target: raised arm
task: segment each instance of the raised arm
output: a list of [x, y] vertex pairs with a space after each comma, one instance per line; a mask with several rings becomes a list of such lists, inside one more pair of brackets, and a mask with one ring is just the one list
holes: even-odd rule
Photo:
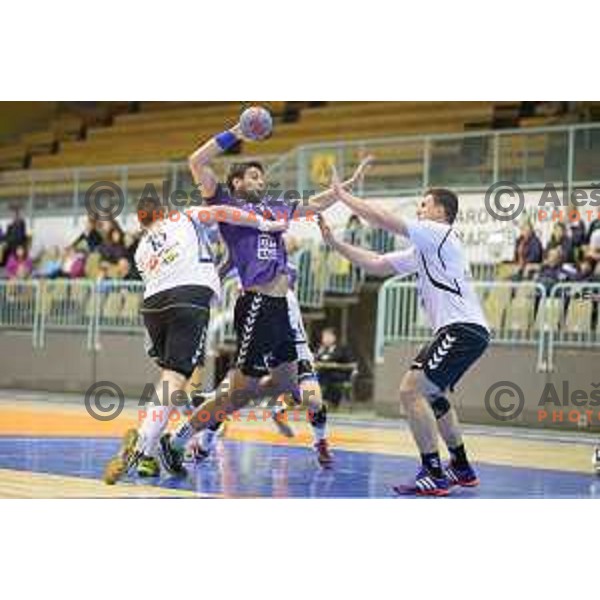
[[217, 223], [226, 223], [232, 225], [243, 227], [248, 227], [265, 232], [272, 233], [285, 232], [289, 226], [289, 220], [285, 219], [269, 220], [258, 214], [227, 205], [213, 205], [209, 207], [203, 207], [199, 209], [186, 211], [188, 218], [192, 219], [204, 225], [211, 225]]
[[218, 183], [218, 179], [211, 167], [209, 166], [211, 161], [216, 157], [231, 148], [239, 141], [243, 139], [239, 122], [233, 127], [212, 138], [189, 156], [188, 162], [195, 184], [199, 186], [202, 196], [209, 199], [214, 197]]
[[[297, 214], [320, 213], [326, 210], [338, 201], [338, 198], [333, 187], [329, 188], [308, 198], [306, 203], [301, 202], [296, 210]], [[364, 175], [373, 161], [373, 157], [369, 155], [362, 160], [350, 178], [340, 184], [343, 189], [350, 190]]]
[[372, 251], [349, 244], [336, 239], [330, 229], [324, 218], [320, 214], [319, 219], [319, 225], [325, 243], [338, 252], [354, 264], [362, 268], [368, 273], [384, 277], [395, 273], [395, 270], [385, 257]]
[[389, 211], [366, 202], [348, 192], [340, 182], [334, 167], [333, 169], [332, 182], [334, 194], [356, 214], [364, 219], [370, 224], [375, 227], [380, 228], [401, 236], [408, 237], [408, 230], [405, 222], [403, 218]]

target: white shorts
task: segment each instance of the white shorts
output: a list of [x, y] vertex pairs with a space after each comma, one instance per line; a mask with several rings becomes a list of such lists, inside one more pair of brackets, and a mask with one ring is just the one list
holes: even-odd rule
[[309, 347], [306, 332], [304, 326], [299, 304], [295, 293], [290, 289], [287, 294], [287, 299], [290, 324], [292, 328], [294, 335], [297, 352], [298, 361], [306, 361], [312, 364], [314, 361], [314, 356]]

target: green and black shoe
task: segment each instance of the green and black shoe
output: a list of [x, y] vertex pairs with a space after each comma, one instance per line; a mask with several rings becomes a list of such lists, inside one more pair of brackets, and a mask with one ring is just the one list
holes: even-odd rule
[[156, 458], [148, 456], [142, 456], [139, 460], [137, 468], [137, 473], [139, 477], [144, 478], [152, 478], [160, 476], [160, 466], [158, 461]]
[[171, 433], [166, 433], [160, 438], [159, 447], [159, 451], [158, 455], [164, 468], [172, 475], [180, 477], [184, 477], [188, 474], [183, 464], [184, 460], [184, 452], [174, 447], [171, 443]]

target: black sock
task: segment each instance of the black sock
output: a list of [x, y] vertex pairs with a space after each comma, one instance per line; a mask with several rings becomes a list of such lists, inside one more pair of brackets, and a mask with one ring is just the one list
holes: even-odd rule
[[441, 460], [438, 452], [433, 452], [435, 453], [423, 454], [421, 456], [423, 465], [428, 471], [431, 475], [437, 478], [443, 477], [443, 472], [441, 466]]
[[214, 423], [210, 425], [209, 425], [208, 429], [216, 433], [221, 427], [223, 425], [223, 421], [221, 420], [219, 420]]
[[451, 457], [452, 464], [458, 467], [464, 467], [469, 466], [469, 462], [467, 457], [465, 448], [464, 444], [462, 444], [454, 448], [449, 448], [449, 452]]

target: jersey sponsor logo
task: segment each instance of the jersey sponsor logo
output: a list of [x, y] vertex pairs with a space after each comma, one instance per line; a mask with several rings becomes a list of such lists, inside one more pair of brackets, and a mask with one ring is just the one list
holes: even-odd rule
[[268, 234], [259, 234], [257, 241], [257, 259], [262, 261], [273, 260], [277, 260], [277, 241], [273, 237]]

